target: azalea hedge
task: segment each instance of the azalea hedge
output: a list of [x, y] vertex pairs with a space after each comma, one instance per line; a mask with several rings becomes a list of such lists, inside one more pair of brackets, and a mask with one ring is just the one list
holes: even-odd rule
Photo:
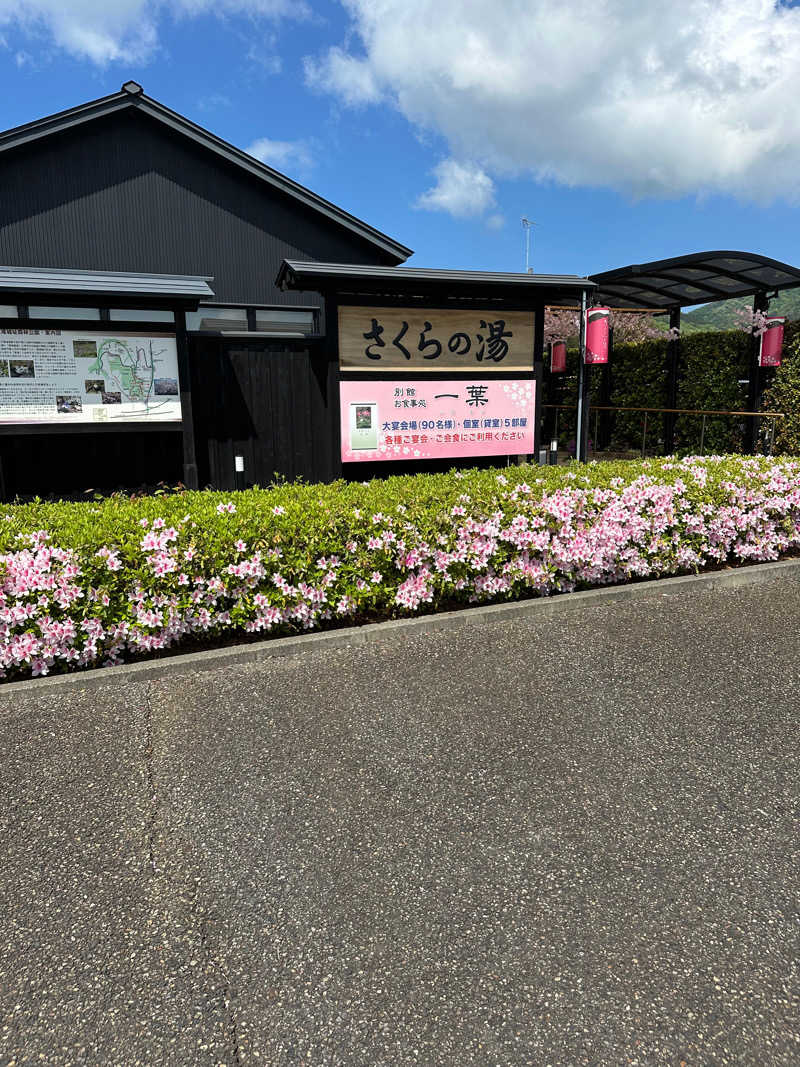
[[275, 636], [489, 602], [569, 592], [578, 588], [691, 572], [707, 566], [773, 560], [800, 546], [800, 460], [713, 456], [551, 468], [514, 467], [326, 485], [291, 484], [233, 494], [204, 492], [80, 503], [31, 503], [0, 510], [0, 671], [6, 680], [112, 664], [169, 649], [219, 643], [249, 635]]

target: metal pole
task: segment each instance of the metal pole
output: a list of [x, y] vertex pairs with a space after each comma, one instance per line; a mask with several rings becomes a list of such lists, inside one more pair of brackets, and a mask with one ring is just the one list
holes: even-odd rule
[[[680, 339], [673, 337], [667, 343], [667, 389], [666, 406], [673, 409], [677, 407], [677, 400], [680, 352]], [[671, 455], [674, 451], [674, 446], [676, 415], [667, 412], [664, 416], [664, 455]], [[681, 310], [679, 306], [670, 309], [669, 318], [669, 328], [680, 330], [680, 318]]]
[[705, 413], [702, 417], [701, 432], [700, 447], [700, 451], [701, 455], [704, 454], [704, 440], [706, 424], [706, 417]]
[[176, 341], [181, 409], [183, 465], [183, 484], [187, 489], [194, 490], [198, 489], [198, 479], [192, 399], [189, 349], [185, 308], [175, 309]]
[[586, 290], [581, 291], [580, 337], [579, 348], [577, 413], [576, 436], [576, 460], [586, 462], [586, 446], [587, 430], [586, 391], [587, 369], [585, 363], [586, 335]]
[[769, 451], [769, 456], [773, 455], [775, 432], [775, 416], [773, 416], [771, 420], [771, 429]]
[[530, 243], [531, 227], [535, 225], [535, 223], [530, 221], [527, 217], [523, 217], [521, 221], [525, 231], [526, 242], [525, 253], [525, 265], [526, 273], [533, 273], [533, 268], [530, 262]]
[[539, 463], [539, 451], [542, 446], [542, 438], [544, 427], [545, 410], [543, 404], [543, 380], [544, 326], [545, 306], [540, 298], [535, 304], [533, 361], [534, 369], [534, 397], [535, 401], [534, 420], [534, 454], [532, 462]]
[[648, 417], [648, 413], [646, 410], [644, 413], [643, 429], [642, 446], [642, 453], [641, 451], [642, 458], [645, 458], [646, 452], [647, 424]]

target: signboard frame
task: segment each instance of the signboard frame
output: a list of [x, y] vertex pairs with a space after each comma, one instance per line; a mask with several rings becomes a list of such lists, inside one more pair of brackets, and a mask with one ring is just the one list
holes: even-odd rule
[[436, 374], [467, 373], [477, 376], [501, 374], [533, 375], [535, 370], [535, 347], [538, 310], [531, 307], [490, 307], [487, 302], [448, 306], [424, 303], [416, 305], [386, 299], [381, 301], [339, 302], [336, 311], [336, 338], [339, 370], [344, 374]]
[[[6, 342], [0, 360], [10, 371], [2, 378], [9, 387], [12, 379], [22, 380], [20, 374], [11, 375], [11, 364], [30, 363], [33, 371], [27, 377], [43, 384], [41, 406], [52, 400], [56, 406], [52, 415], [38, 411], [28, 417], [4, 414], [8, 409], [0, 406], [0, 434], [176, 431], [185, 430], [185, 391], [181, 349], [182, 339], [180, 327], [166, 330], [163, 323], [136, 323], [134, 329], [126, 324], [100, 321], [5, 319], [0, 324], [0, 341]], [[124, 382], [109, 381], [108, 368], [89, 374], [90, 369], [101, 366], [101, 360], [114, 352], [98, 353], [98, 346], [105, 342], [112, 345], [138, 340], [153, 342], [167, 342], [166, 376], [158, 376], [154, 368], [150, 384], [153, 388], [152, 397], [164, 396], [158, 403], [162, 415], [136, 410], [122, 410], [140, 405], [137, 400], [124, 400]], [[20, 355], [13, 355], [13, 341], [19, 338]], [[85, 344], [92, 354], [77, 351], [75, 345]], [[71, 401], [76, 411], [67, 410], [67, 401]], [[29, 352], [21, 352], [26, 343], [30, 346]], [[14, 390], [6, 388], [10, 399]], [[121, 412], [115, 418], [116, 404]], [[70, 358], [75, 365], [67, 369]], [[65, 393], [56, 393], [60, 385]], [[85, 417], [91, 409], [93, 417]]]
[[[400, 462], [467, 461], [533, 454], [538, 423], [537, 381], [534, 374], [485, 378], [474, 375], [413, 379], [383, 373], [380, 377], [341, 376], [338, 389], [340, 417], [339, 445], [342, 464]], [[370, 429], [376, 416], [377, 443], [372, 449], [352, 443], [359, 430], [353, 413], [368, 406], [371, 410]], [[422, 392], [433, 391], [441, 387], [445, 406], [454, 410], [438, 411], [429, 406], [410, 406]], [[467, 401], [467, 393], [472, 390], [504, 392], [505, 397], [497, 399], [509, 410], [491, 408], [482, 400], [477, 403]], [[455, 410], [459, 405], [453, 391], [464, 394], [459, 415]], [[492, 423], [500, 421], [503, 425], [483, 426], [488, 417]], [[397, 429], [392, 428], [390, 412], [396, 417]], [[464, 417], [471, 419], [469, 428], [461, 425]]]

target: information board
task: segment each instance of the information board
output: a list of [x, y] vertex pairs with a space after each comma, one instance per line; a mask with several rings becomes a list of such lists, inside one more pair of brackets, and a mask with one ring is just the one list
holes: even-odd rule
[[490, 379], [436, 381], [403, 379], [392, 381], [361, 380], [340, 382], [341, 424], [341, 457], [344, 462], [393, 461], [502, 455], [532, 454], [534, 449], [535, 405], [535, 381], [531, 379], [504, 380]]
[[0, 424], [48, 424], [139, 422], [180, 422], [181, 413], [176, 340], [172, 334], [126, 334], [48, 329], [9, 328], [0, 331]]
[[534, 312], [442, 308], [413, 308], [350, 306], [342, 305], [339, 309], [339, 358], [343, 370], [408, 372], [412, 373], [469, 370], [482, 374], [513, 370], [528, 371], [533, 370]]

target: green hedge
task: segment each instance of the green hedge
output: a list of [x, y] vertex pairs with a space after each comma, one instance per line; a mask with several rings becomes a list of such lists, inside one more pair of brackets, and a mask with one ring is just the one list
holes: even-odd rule
[[800, 546], [800, 461], [775, 462], [762, 457], [696, 458], [564, 467], [510, 467], [391, 478], [364, 483], [290, 484], [233, 494], [204, 492], [80, 503], [29, 503], [0, 510], [0, 677], [18, 677], [105, 664], [174, 647], [363, 622], [481, 602], [544, 595], [615, 582], [693, 571], [710, 564], [773, 559]]

